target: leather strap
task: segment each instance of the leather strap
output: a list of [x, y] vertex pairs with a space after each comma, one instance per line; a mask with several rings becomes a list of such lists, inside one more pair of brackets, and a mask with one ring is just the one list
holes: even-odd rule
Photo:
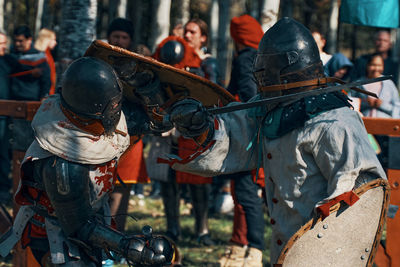
[[321, 77], [323, 78], [318, 78], [310, 80], [296, 82], [283, 84], [266, 86], [260, 87], [259, 90], [263, 92], [279, 91], [292, 89], [295, 88], [307, 86], [318, 86], [325, 85], [328, 83], [332, 83], [336, 82], [337, 83], [344, 84], [345, 82], [337, 78], [331, 77]]

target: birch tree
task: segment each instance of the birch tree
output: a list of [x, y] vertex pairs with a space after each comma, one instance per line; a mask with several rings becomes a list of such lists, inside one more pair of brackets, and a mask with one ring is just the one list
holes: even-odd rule
[[59, 52], [60, 66], [57, 77], [62, 77], [60, 75], [71, 61], [82, 56], [91, 43], [95, 38], [96, 35], [95, 24], [97, 9], [97, 0], [62, 0], [62, 16], [59, 35]]
[[154, 0], [153, 3], [152, 9], [154, 12], [153, 20], [151, 24], [151, 33], [148, 44], [151, 51], [153, 51], [157, 44], [159, 44], [162, 40], [168, 36], [169, 32], [170, 22], [170, 18], [171, 0]]
[[42, 16], [43, 16], [44, 0], [38, 0], [36, 17], [35, 24], [34, 35], [36, 36], [41, 28]]
[[273, 25], [277, 22], [279, 9], [280, 4], [280, 0], [264, 0], [262, 4], [262, 8], [261, 12], [260, 23], [264, 32], [266, 31]]
[[223, 0], [219, 0], [219, 18], [218, 27], [217, 50], [217, 59], [221, 76], [225, 83], [225, 81], [229, 80], [230, 74], [228, 70], [230, 70], [231, 63], [232, 59], [231, 57], [232, 53], [232, 43], [230, 40], [230, 33], [229, 29], [230, 21], [230, 13], [231, 1]]
[[331, 0], [331, 6], [329, 20], [329, 28], [327, 38], [327, 52], [331, 54], [334, 54], [337, 50], [337, 38], [338, 30], [339, 10], [339, 5], [338, 0]]
[[181, 18], [181, 20], [183, 24], [187, 23], [190, 19], [190, 0], [182, 0]]
[[117, 8], [117, 17], [126, 18], [127, 10], [127, 4], [128, 4], [127, 0], [120, 0]]
[[219, 20], [219, 9], [218, 0], [212, 0], [210, 10], [210, 21], [209, 34], [210, 38], [209, 43], [209, 48], [212, 55], [217, 55], [218, 34]]
[[136, 0], [130, 4], [134, 4], [134, 8], [131, 7], [129, 10], [131, 11], [130, 18], [131, 16], [134, 27], [134, 34], [133, 43], [134, 47], [136, 45], [145, 43], [147, 36], [144, 36], [144, 33], [148, 33], [143, 30], [145, 27], [147, 22], [146, 19], [146, 15], [148, 12], [148, 6], [150, 6], [148, 2], [143, 0]]
[[5, 12], [5, 4], [4, 0], [0, 0], [0, 31], [5, 31], [4, 24], [5, 26], [4, 22]]

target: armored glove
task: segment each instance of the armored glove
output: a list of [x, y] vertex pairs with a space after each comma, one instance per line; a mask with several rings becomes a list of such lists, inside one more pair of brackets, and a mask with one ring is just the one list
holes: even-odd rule
[[179, 101], [172, 106], [170, 110], [170, 116], [169, 120], [173, 123], [176, 128], [183, 136], [192, 138], [199, 142], [198, 138], [207, 134], [208, 139], [212, 137], [214, 132], [213, 118], [211, 114], [209, 114], [203, 105], [198, 101], [194, 99], [190, 98], [186, 98], [186, 99]]
[[135, 93], [139, 98], [146, 108], [146, 111], [150, 120], [150, 130], [154, 133], [161, 133], [166, 132], [172, 129], [173, 125], [168, 121], [165, 121], [161, 118], [166, 114], [163, 108], [168, 99], [169, 98], [165, 95], [165, 91], [162, 89], [162, 85], [157, 75], [150, 71], [139, 73], [136, 74], [137, 78], [137, 85]]
[[173, 257], [174, 251], [171, 244], [165, 237], [159, 236], [147, 236], [136, 236], [134, 237], [125, 239], [126, 244], [126, 248], [123, 256], [132, 264], [139, 264], [145, 266], [163, 266], [171, 264], [171, 261]]
[[112, 251], [122, 256], [131, 264], [135, 266], [164, 266], [170, 264], [174, 254], [174, 250], [170, 242], [164, 236], [152, 236], [152, 229], [149, 225], [142, 228], [142, 235], [127, 236], [101, 223], [95, 221], [91, 221], [83, 226], [78, 235], [78, 240], [89, 245], [102, 248], [106, 251]]

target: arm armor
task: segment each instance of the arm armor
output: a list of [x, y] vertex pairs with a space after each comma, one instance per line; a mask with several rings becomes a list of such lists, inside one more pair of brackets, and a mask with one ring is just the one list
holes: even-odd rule
[[73, 240], [77, 240], [85, 244], [90, 247], [97, 247], [116, 252], [124, 257], [130, 262], [148, 265], [159, 265], [167, 263], [171, 261], [173, 254], [173, 250], [171, 244], [163, 237], [158, 236], [154, 237], [134, 236], [128, 237], [104, 224], [94, 217], [94, 212], [90, 204], [90, 188], [89, 165], [80, 164], [71, 162], [58, 157], [50, 157], [39, 162], [46, 192], [55, 211], [59, 222], [65, 234]]

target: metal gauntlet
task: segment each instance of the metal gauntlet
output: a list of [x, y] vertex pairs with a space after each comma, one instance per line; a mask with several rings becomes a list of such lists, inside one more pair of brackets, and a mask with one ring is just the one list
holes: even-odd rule
[[203, 145], [209, 142], [212, 138], [214, 134], [214, 121], [213, 117], [200, 102], [194, 99], [190, 98], [186, 98], [186, 99], [179, 101], [172, 106], [170, 110], [170, 120], [181, 134], [186, 137], [192, 138], [196, 141]]
[[99, 247], [103, 249], [107, 252], [112, 251], [118, 253], [123, 257], [131, 264], [138, 264], [146, 266], [162, 266], [171, 264], [174, 253], [171, 243], [164, 236], [153, 236], [151, 227], [147, 226], [143, 227], [143, 235], [126, 236], [119, 232], [99, 222], [89, 222], [79, 231], [78, 236], [80, 240], [84, 240], [91, 245]]

